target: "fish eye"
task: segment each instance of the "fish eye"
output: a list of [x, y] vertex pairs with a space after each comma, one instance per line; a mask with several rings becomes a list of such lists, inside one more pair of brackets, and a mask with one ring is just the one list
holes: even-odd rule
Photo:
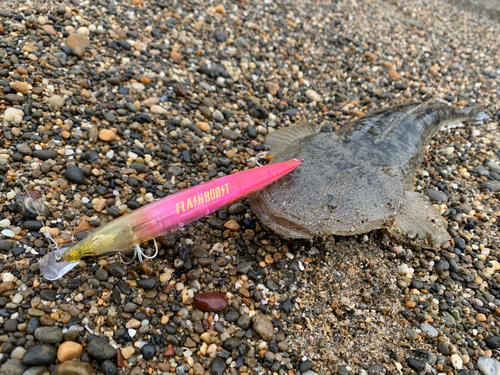
[[326, 196], [327, 200], [327, 205], [330, 210], [333, 211], [338, 208], [338, 202], [336, 198], [332, 195], [330, 195], [330, 194]]

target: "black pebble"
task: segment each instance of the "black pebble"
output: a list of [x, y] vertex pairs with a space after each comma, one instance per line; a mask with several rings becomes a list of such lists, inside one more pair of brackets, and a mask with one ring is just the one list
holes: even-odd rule
[[50, 301], [55, 301], [57, 298], [57, 292], [53, 289], [45, 289], [40, 292], [40, 297], [45, 300]]
[[145, 344], [141, 349], [141, 354], [142, 354], [144, 359], [148, 360], [153, 358], [156, 352], [156, 348], [154, 345], [150, 344]]
[[408, 358], [406, 361], [410, 368], [411, 368], [416, 371], [420, 371], [424, 369], [425, 367], [425, 363], [419, 360], [412, 358]]
[[116, 365], [110, 360], [108, 359], [103, 362], [101, 366], [101, 371], [103, 371], [105, 375], [116, 375], [118, 370]]
[[70, 165], [66, 170], [64, 174], [64, 177], [70, 181], [75, 183], [79, 185], [81, 185], [85, 183], [85, 179], [83, 171], [77, 166], [75, 165]]
[[485, 340], [486, 345], [490, 348], [492, 349], [496, 349], [500, 348], [500, 336], [491, 336]]

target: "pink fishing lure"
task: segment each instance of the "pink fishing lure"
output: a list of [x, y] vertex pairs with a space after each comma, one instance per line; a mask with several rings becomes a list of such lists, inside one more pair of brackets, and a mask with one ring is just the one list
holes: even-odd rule
[[[97, 256], [114, 251], [121, 251], [157, 237], [188, 224], [254, 193], [275, 181], [297, 167], [301, 161], [292, 160], [251, 169], [203, 183], [170, 195], [140, 208], [129, 214], [116, 219], [89, 234], [82, 240], [66, 249], [59, 257], [53, 252], [46, 255], [47, 259], [40, 261], [41, 273], [50, 280], [61, 274], [60, 270], [53, 272], [55, 267], [62, 268], [66, 264], [69, 269], [74, 267], [73, 263], [78, 261], [87, 256]], [[56, 259], [59, 265], [55, 263]]]

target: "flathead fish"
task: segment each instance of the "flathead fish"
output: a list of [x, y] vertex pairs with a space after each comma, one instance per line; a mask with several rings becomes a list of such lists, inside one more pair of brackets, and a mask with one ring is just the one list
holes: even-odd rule
[[293, 159], [305, 159], [301, 167], [254, 195], [250, 201], [253, 210], [263, 223], [279, 234], [291, 238], [312, 238], [317, 236], [362, 234], [376, 229], [385, 228], [395, 236], [407, 235], [413, 238], [419, 238], [433, 245], [439, 245], [449, 238], [446, 221], [431, 205], [425, 195], [412, 191], [413, 179], [424, 158], [424, 149], [439, 129], [465, 122], [480, 122], [488, 117], [480, 107], [456, 108], [439, 101], [405, 104], [377, 111], [355, 120], [333, 133], [321, 133], [314, 122], [284, 128], [269, 134], [266, 138], [266, 144], [274, 156], [272, 163]]

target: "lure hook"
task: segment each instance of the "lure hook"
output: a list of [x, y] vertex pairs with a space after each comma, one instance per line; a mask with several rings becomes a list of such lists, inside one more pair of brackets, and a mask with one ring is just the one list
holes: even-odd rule
[[144, 262], [144, 258], [148, 259], [152, 259], [156, 257], [158, 253], [158, 247], [157, 243], [155, 239], [153, 239], [155, 246], [155, 254], [151, 256], [147, 256], [142, 250], [139, 244], [135, 245], [134, 248], [134, 254], [131, 260], [128, 262], [123, 261], [121, 253], [118, 253], [122, 261], [125, 265], [131, 264], [135, 259], [137, 256], [137, 258], [141, 264]]
[[259, 153], [255, 156], [255, 161], [258, 166], [262, 167], [263, 165], [258, 161], [259, 157], [263, 156], [269, 153], [268, 151], [264, 151]]

